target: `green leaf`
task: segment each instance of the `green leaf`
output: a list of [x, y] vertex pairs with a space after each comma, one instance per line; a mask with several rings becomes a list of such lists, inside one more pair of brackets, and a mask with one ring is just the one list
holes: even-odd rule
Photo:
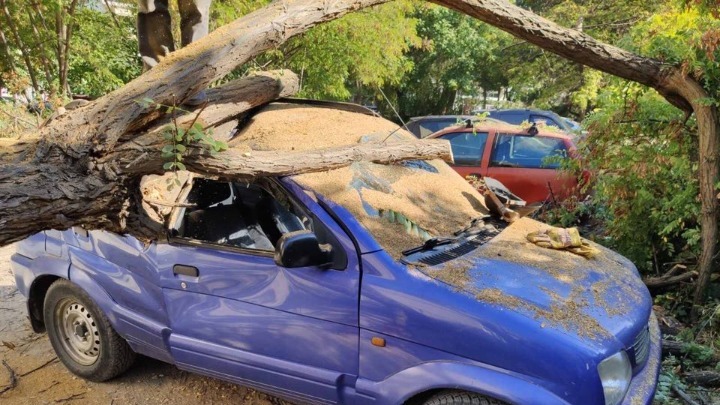
[[175, 144], [175, 150], [180, 153], [184, 153], [186, 150], [186, 149], [185, 145], [181, 144], [177, 144], [176, 146]]
[[169, 170], [173, 169], [174, 166], [175, 168], [175, 162], [168, 162], [164, 164], [163, 167], [164, 170]]
[[176, 167], [180, 170], [186, 170], [186, 166], [181, 162], [175, 162]]
[[172, 145], [166, 145], [162, 148], [162, 152], [163, 154], [167, 153], [171, 153], [174, 152], [174, 146]]
[[222, 141], [217, 141], [216, 140], [215, 145], [216, 150], [220, 152], [228, 149], [228, 145], [226, 142]]

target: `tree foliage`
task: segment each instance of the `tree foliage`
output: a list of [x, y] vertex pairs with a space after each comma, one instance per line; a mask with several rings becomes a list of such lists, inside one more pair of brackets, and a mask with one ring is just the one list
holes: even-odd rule
[[[367, 92], [374, 94], [374, 89], [380, 86], [399, 83], [413, 64], [406, 55], [411, 46], [417, 46], [420, 42], [416, 30], [417, 20], [411, 14], [413, 7], [409, 1], [403, 0], [350, 14], [335, 21], [314, 28], [300, 37], [291, 39], [280, 47], [257, 58], [251, 64], [241, 67], [239, 74], [255, 69], [288, 68], [301, 75], [300, 96], [321, 99], [348, 100], [359, 94]], [[268, 3], [263, 0], [248, 2], [237, 0], [225, 0], [214, 3], [213, 7], [216, 24], [221, 25]], [[354, 101], [362, 101], [357, 96]]]
[[[526, 43], [516, 42], [515, 46], [509, 48], [504, 57], [508, 60], [507, 68], [511, 86], [514, 90], [514, 96], [526, 103], [549, 109], [554, 109], [563, 114], [574, 115], [581, 118], [594, 107], [599, 88], [609, 80], [609, 76], [590, 70]], [[534, 0], [524, 0], [517, 3], [522, 7], [528, 8], [560, 24], [580, 30], [600, 40], [610, 43], [618, 43], [637, 24], [663, 8], [663, 2], [649, 2], [638, 0], [611, 2], [600, 0], [567, 0], [550, 2]]]
[[[655, 270], [667, 262], [679, 260], [694, 261], [700, 253], [699, 219], [701, 206], [698, 196], [698, 150], [696, 122], [665, 102], [656, 92], [622, 80], [605, 78], [594, 100], [595, 110], [585, 122], [591, 133], [583, 146], [583, 166], [595, 172], [594, 196], [610, 213], [603, 225], [611, 238], [610, 243], [645, 270]], [[717, 36], [720, 21], [710, 13], [706, 13], [698, 6], [678, 3], [667, 7], [665, 11], [635, 24], [625, 37], [619, 40], [625, 47], [672, 64], [678, 64], [698, 78], [710, 96], [705, 102], [717, 105], [720, 75], [717, 60], [720, 55]]]
[[682, 112], [670, 106], [653, 91], [616, 79], [599, 94], [598, 102], [603, 106], [588, 118], [589, 137], [582, 145], [582, 166], [595, 173], [594, 190], [595, 204], [603, 205], [609, 214], [603, 226], [611, 239], [605, 241], [629, 257], [644, 271], [655, 270], [665, 263], [678, 259], [691, 260], [699, 254], [700, 238], [698, 218], [699, 210], [697, 175], [698, 171], [696, 143], [692, 136], [697, 129], [692, 120], [684, 124]]
[[502, 70], [499, 50], [510, 43], [510, 36], [501, 31], [470, 17], [448, 9], [436, 6], [418, 6], [414, 16], [419, 20], [417, 30], [422, 40], [421, 45], [413, 48], [409, 54], [413, 62], [413, 68], [399, 85], [394, 87], [395, 101], [399, 104], [401, 115], [407, 117], [431, 114], [444, 114], [458, 112], [455, 108], [457, 94], [477, 96], [480, 88], [495, 90], [506, 84], [507, 79]]
[[0, 18], [3, 22], [2, 52], [5, 56], [0, 64], [0, 76], [4, 85], [16, 92], [23, 90], [16, 80], [21, 77], [38, 92], [67, 96], [79, 93], [97, 97], [123, 85], [140, 73], [134, 29], [135, 23], [134, 17], [125, 17], [101, 11], [99, 2], [87, 0], [27, 0], [11, 1], [3, 0], [6, 12]]

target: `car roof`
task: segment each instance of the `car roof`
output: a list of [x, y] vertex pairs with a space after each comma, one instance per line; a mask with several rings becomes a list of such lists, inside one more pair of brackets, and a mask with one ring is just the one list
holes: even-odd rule
[[545, 115], [550, 117], [557, 122], [557, 124], [561, 126], [560, 130], [572, 130], [569, 124], [564, 121], [563, 117], [553, 111], [547, 110], [543, 110], [531, 108], [522, 108], [518, 109], [510, 109], [488, 110], [484, 110], [480, 113], [488, 113], [490, 117], [501, 117], [509, 115], [510, 116], [520, 114], [530, 114]]
[[[492, 131], [505, 133], [527, 135], [527, 128], [496, 120], [484, 120], [479, 122], [478, 122], [472, 127], [468, 127], [465, 125], [460, 125], [452, 126], [436, 132], [427, 136], [425, 139], [440, 137], [448, 133], [469, 132], [488, 132]], [[560, 130], [554, 131], [538, 126], [539, 131], [537, 136], [541, 136], [573, 140], [572, 136]]]
[[427, 115], [425, 116], [421, 116], [411, 117], [409, 121], [410, 122], [425, 120], [432, 120], [455, 119], [468, 119], [478, 117], [474, 115]]
[[237, 150], [245, 150], [249, 153], [256, 150], [271, 151], [308, 151], [326, 148], [357, 145], [364, 136], [367, 140], [375, 138], [382, 140], [390, 136], [392, 140], [404, 139], [413, 140], [418, 139], [399, 125], [381, 117], [369, 109], [355, 104], [292, 99], [283, 99], [255, 109], [242, 119], [242, 123], [227, 144]]

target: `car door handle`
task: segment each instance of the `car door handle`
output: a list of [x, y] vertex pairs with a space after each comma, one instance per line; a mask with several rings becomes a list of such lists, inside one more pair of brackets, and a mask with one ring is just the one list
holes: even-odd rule
[[199, 271], [196, 267], [178, 264], [176, 264], [173, 268], [173, 273], [176, 275], [183, 275], [193, 277], [199, 277]]

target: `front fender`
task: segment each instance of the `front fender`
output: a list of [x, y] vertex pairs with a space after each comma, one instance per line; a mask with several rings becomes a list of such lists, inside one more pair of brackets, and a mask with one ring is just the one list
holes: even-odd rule
[[378, 382], [365, 379], [358, 379], [355, 389], [360, 393], [372, 395], [378, 399], [378, 403], [387, 404], [402, 404], [414, 396], [432, 389], [455, 389], [473, 392], [503, 401], [509, 404], [564, 405], [569, 403], [537, 384], [505, 371], [471, 364], [456, 362], [428, 362], [399, 372], [384, 380]]
[[85, 271], [71, 264], [70, 271], [70, 280], [84, 290], [100, 308], [106, 316], [117, 333], [127, 340], [133, 350], [138, 353], [169, 363], [174, 363], [167, 341], [171, 331], [167, 326], [154, 321], [120, 305], [110, 296], [108, 292]]
[[85, 291], [100, 308], [108, 319], [109, 319], [112, 326], [117, 329], [118, 318], [116, 313], [119, 307], [105, 289], [85, 272], [74, 265], [70, 265], [69, 279], [75, 284]]

